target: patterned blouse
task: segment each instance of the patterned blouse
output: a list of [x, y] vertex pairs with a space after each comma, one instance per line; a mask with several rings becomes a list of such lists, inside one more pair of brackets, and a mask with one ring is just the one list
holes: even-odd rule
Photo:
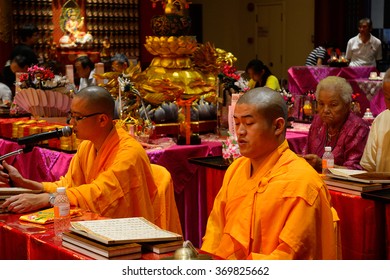
[[310, 127], [306, 146], [303, 151], [303, 154], [315, 154], [321, 158], [322, 158], [325, 146], [331, 146], [334, 157], [334, 161], [335, 165], [343, 166], [352, 169], [362, 169], [359, 163], [364, 150], [370, 129], [368, 123], [367, 123], [353, 113], [349, 113], [348, 117], [338, 134], [331, 137], [328, 136], [327, 130], [327, 126], [321, 119], [319, 115], [316, 115]]

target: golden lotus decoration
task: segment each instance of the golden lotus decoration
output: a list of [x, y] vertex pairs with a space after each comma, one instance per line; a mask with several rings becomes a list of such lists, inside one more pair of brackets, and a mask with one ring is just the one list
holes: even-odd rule
[[168, 56], [189, 55], [195, 51], [197, 47], [197, 42], [195, 36], [182, 36], [178, 37], [174, 36], [164, 36], [160, 37], [156, 36], [146, 36], [145, 48], [153, 55], [162, 56]]
[[164, 36], [160, 37], [154, 36], [147, 36], [145, 46], [150, 53], [157, 56], [152, 61], [149, 67], [139, 75], [137, 86], [144, 99], [150, 103], [158, 105], [165, 101], [174, 101], [180, 98], [190, 98], [194, 96], [198, 96], [207, 95], [209, 100], [215, 99], [216, 93], [216, 89], [215, 85], [216, 81], [215, 75], [204, 73], [194, 68], [193, 62], [190, 56], [197, 50], [198, 46], [195, 36]]

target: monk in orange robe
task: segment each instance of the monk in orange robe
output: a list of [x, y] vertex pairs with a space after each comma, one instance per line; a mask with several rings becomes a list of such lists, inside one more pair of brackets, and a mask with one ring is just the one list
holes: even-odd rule
[[9, 211], [19, 213], [31, 211], [49, 206], [50, 193], [55, 193], [58, 186], [64, 186], [68, 197], [72, 205], [112, 218], [141, 216], [153, 222], [154, 217], [152, 203], [157, 191], [148, 157], [141, 145], [124, 130], [115, 126], [113, 120], [115, 104], [110, 94], [102, 87], [92, 86], [84, 89], [77, 94], [72, 101], [71, 108], [71, 123], [77, 138], [83, 140], [71, 162], [67, 174], [58, 181], [53, 183], [48, 182], [40, 183], [22, 177], [17, 169], [4, 162], [0, 169], [8, 169], [8, 174], [0, 171], [0, 186], [8, 185], [10, 178], [15, 186], [44, 191], [40, 194], [23, 194], [11, 197], [1, 207], [7, 207]]
[[216, 198], [208, 221], [205, 235], [203, 239], [202, 250], [226, 259], [337, 259], [336, 239], [329, 193], [321, 178], [313, 168], [304, 160], [291, 151], [285, 138], [287, 113], [287, 107], [281, 95], [271, 89], [257, 88], [249, 91], [241, 97], [235, 107], [234, 119], [238, 143], [242, 157], [233, 162], [226, 172], [222, 187]]

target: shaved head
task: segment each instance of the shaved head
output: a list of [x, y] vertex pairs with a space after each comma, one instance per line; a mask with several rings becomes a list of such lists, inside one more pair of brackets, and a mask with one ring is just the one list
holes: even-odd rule
[[283, 118], [287, 123], [287, 106], [285, 101], [280, 93], [269, 88], [265, 87], [259, 87], [250, 90], [240, 97], [237, 104], [249, 104], [254, 105], [258, 108], [258, 113], [266, 119], [268, 123], [272, 123], [275, 119], [279, 118]]
[[76, 94], [74, 98], [79, 98], [88, 102], [86, 102], [88, 109], [95, 111], [103, 113], [112, 118], [114, 117], [115, 103], [113, 98], [107, 90], [102, 87], [96, 86], [90, 86], [83, 89]]

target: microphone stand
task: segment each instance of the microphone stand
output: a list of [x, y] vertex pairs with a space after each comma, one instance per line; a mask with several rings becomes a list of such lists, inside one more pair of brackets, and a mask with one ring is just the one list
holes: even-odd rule
[[32, 151], [33, 147], [34, 146], [26, 146], [25, 148], [19, 149], [15, 151], [7, 153], [7, 154], [0, 156], [0, 161], [1, 161], [12, 156], [17, 155], [24, 153], [26, 153]]

